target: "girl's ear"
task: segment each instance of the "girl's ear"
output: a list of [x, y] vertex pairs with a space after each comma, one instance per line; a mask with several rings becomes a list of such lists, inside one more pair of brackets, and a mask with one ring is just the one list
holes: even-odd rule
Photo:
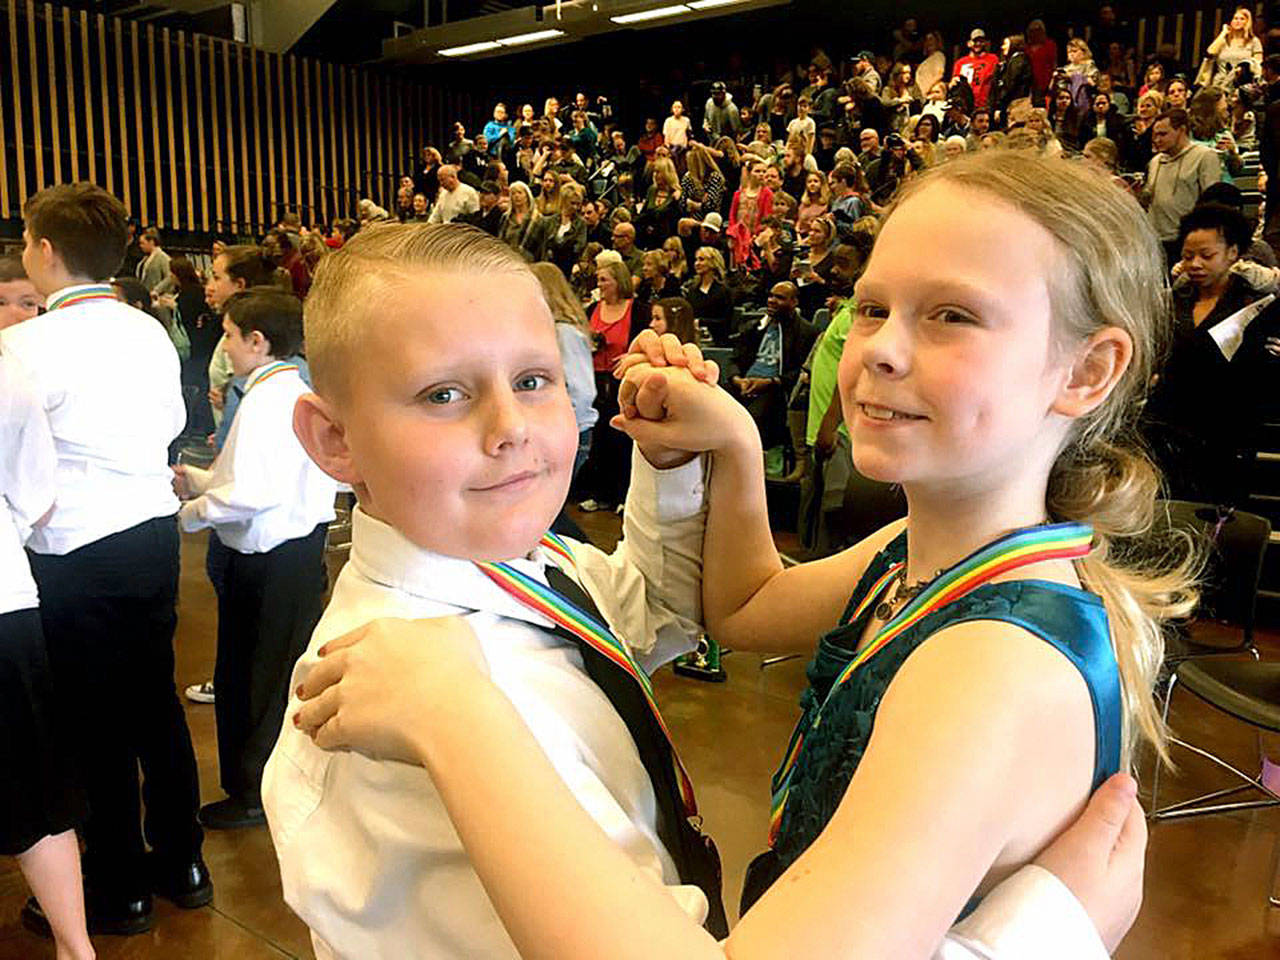
[[1090, 413], [1106, 400], [1129, 366], [1133, 353], [1133, 340], [1127, 332], [1117, 327], [1107, 327], [1095, 333], [1077, 350], [1066, 382], [1059, 391], [1052, 408], [1056, 412], [1067, 417], [1078, 418]]
[[333, 404], [313, 392], [300, 397], [296, 402], [293, 417], [293, 426], [295, 434], [311, 459], [327, 474], [337, 480], [354, 486], [362, 483], [362, 479], [354, 463], [345, 433], [345, 427], [339, 419]]

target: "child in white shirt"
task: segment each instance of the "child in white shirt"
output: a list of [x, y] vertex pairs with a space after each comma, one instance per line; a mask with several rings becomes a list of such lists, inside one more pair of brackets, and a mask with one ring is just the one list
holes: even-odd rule
[[812, 154], [814, 149], [816, 134], [816, 123], [809, 113], [811, 106], [809, 98], [802, 95], [797, 101], [797, 116], [789, 122], [787, 127], [788, 143], [796, 136], [803, 137], [806, 154]]
[[261, 773], [283, 718], [288, 678], [320, 615], [327, 578], [323, 560], [327, 524], [334, 518], [335, 483], [308, 458], [291, 429], [295, 400], [309, 391], [296, 364], [283, 359], [296, 353], [302, 340], [301, 303], [288, 292], [259, 288], [232, 296], [223, 306], [224, 347], [237, 376], [246, 377], [246, 390], [224, 447], [209, 471], [190, 466], [174, 467], [178, 492], [195, 497], [184, 504], [178, 517], [186, 533], [210, 527], [227, 550], [227, 568], [218, 599], [218, 640], [215, 676], [220, 778], [228, 798], [201, 807], [201, 823], [215, 829], [264, 823], [260, 797]]
[[84, 821], [85, 801], [70, 767], [64, 725], [58, 711], [39, 617], [37, 589], [22, 544], [54, 503], [56, 456], [47, 420], [20, 368], [0, 354], [0, 770], [0, 807], [7, 813], [0, 825], [0, 854], [16, 856], [19, 867], [37, 899], [60, 958], [93, 958], [93, 949], [87, 933], [75, 826]]
[[[464, 617], [475, 638], [462, 655], [476, 660], [518, 716], [572, 795], [636, 870], [665, 889], [674, 907], [723, 937], [718, 879], [690, 847], [691, 827], [670, 821], [694, 808], [670, 745], [656, 763], [647, 707], [629, 710], [626, 697], [600, 668], [599, 646], [576, 642], [559, 618], [564, 598], [619, 637], [612, 654], [649, 671], [691, 647], [697, 634], [706, 471], [716, 466], [660, 448], [636, 450], [622, 541], [615, 554], [545, 536], [567, 492], [577, 438], [550, 313], [527, 266], [504, 246], [470, 228], [405, 225], [364, 232], [321, 265], [306, 310], [309, 357], [318, 395], [301, 399], [294, 422], [306, 448], [324, 469], [357, 490], [351, 561], [336, 582], [333, 599], [291, 681], [296, 690], [319, 683], [341, 664], [341, 657], [324, 658], [326, 644], [376, 618]], [[517, 951], [459, 838], [451, 808], [425, 768], [376, 758], [405, 756], [404, 748], [369, 755], [324, 751], [307, 736], [317, 725], [286, 724], [266, 769], [263, 792], [287, 901], [311, 927], [317, 957], [517, 957]], [[432, 625], [413, 624], [409, 656], [429, 674], [436, 656], [454, 657], [456, 645], [435, 645]], [[1078, 906], [1055, 922], [1067, 927], [1084, 917]], [[641, 698], [648, 678], [636, 678], [629, 690]], [[335, 689], [314, 702], [335, 703]]]

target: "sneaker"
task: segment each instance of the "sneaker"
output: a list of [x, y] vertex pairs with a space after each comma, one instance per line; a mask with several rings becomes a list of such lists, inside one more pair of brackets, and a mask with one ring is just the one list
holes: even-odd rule
[[579, 509], [586, 513], [595, 512], [608, 508], [606, 505], [594, 499], [588, 499], [581, 501], [578, 505]]
[[213, 681], [209, 680], [204, 682], [188, 686], [185, 690], [185, 695], [188, 700], [194, 703], [207, 704], [211, 704], [215, 702], [215, 694]]

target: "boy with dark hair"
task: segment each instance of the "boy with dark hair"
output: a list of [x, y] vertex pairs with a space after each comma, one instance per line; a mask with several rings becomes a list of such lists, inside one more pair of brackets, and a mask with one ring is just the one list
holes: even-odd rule
[[[151, 927], [153, 890], [188, 908], [209, 903], [213, 888], [201, 856], [202, 834], [195, 817], [199, 796], [195, 759], [185, 717], [173, 683], [179, 543], [166, 449], [186, 423], [177, 354], [161, 326], [151, 317], [120, 302], [106, 280], [121, 266], [127, 241], [125, 209], [117, 199], [95, 185], [80, 183], [42, 190], [26, 203], [24, 266], [35, 288], [46, 297], [48, 312], [0, 332], [0, 352], [23, 367], [49, 420], [57, 457], [54, 509], [28, 540], [29, 556], [41, 599], [40, 612], [53, 675], [78, 738], [78, 759], [91, 810], [82, 835], [90, 932], [138, 933]], [[138, 765], [146, 778], [146, 851], [141, 823]], [[33, 927], [46, 924], [37, 904], [29, 900], [23, 919]]]
[[233, 295], [223, 306], [224, 343], [236, 375], [247, 377], [245, 391], [224, 447], [209, 471], [190, 466], [174, 467], [179, 495], [193, 497], [180, 509], [180, 524], [187, 533], [209, 527], [228, 550], [222, 589], [218, 593], [218, 638], [214, 680], [220, 776], [227, 798], [201, 807], [200, 821], [211, 830], [265, 823], [260, 796], [261, 773], [282, 722], [290, 673], [320, 615], [327, 579], [323, 557], [327, 525], [334, 517], [335, 483], [312, 463], [292, 432], [294, 401], [310, 390], [292, 358], [302, 343], [302, 304], [286, 291], [258, 288]]

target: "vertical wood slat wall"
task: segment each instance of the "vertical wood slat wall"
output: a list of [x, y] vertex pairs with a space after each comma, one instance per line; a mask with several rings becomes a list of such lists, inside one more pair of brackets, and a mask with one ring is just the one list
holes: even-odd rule
[[264, 52], [221, 39], [162, 28], [28, 0], [8, 0], [0, 21], [0, 46], [9, 60], [0, 70], [0, 219], [19, 218], [25, 199], [44, 187], [78, 178], [92, 180], [117, 195], [142, 223], [168, 230], [230, 234], [261, 233], [290, 209], [314, 224], [354, 215], [357, 198], [368, 196], [385, 207], [393, 204], [396, 183], [422, 145], [444, 146], [454, 119], [470, 120], [483, 114], [470, 97], [429, 89], [408, 77]]

